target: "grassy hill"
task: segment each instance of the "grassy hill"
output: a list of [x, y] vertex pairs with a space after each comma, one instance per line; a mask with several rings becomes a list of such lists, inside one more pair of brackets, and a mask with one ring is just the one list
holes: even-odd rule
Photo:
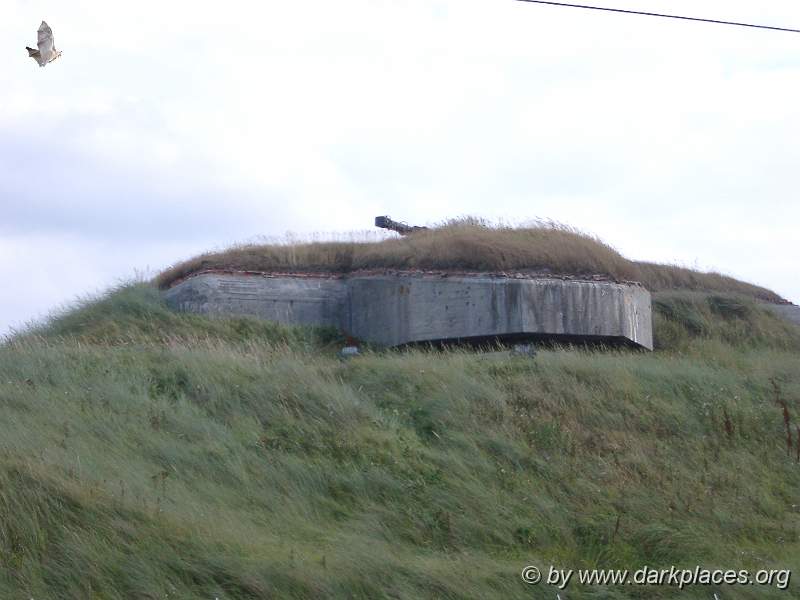
[[[335, 357], [341, 342], [334, 331], [282, 327], [245, 318], [215, 319], [169, 312], [152, 286], [134, 283], [87, 302], [0, 345], [0, 598], [238, 598], [556, 598], [556, 589], [523, 585], [519, 574], [524, 566], [571, 568], [687, 567], [800, 569], [800, 466], [797, 454], [800, 401], [800, 332], [742, 296], [666, 291], [654, 296], [656, 351], [549, 349], [532, 360], [470, 351], [371, 351], [344, 363]], [[561, 598], [637, 598], [800, 598], [797, 581], [786, 591], [756, 587], [695, 588], [684, 592], [665, 587], [568, 588]], [[787, 422], [794, 444], [787, 452]]]

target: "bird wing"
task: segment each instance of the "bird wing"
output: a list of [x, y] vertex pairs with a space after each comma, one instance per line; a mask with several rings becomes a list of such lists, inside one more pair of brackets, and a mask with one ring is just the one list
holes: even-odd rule
[[43, 20], [38, 30], [38, 39], [37, 43], [40, 55], [43, 57], [49, 57], [52, 53], [54, 49], [54, 43], [52, 29]]
[[27, 52], [28, 50], [29, 57], [33, 58], [41, 67], [43, 64], [39, 50], [34, 49], [29, 47], [26, 47]]

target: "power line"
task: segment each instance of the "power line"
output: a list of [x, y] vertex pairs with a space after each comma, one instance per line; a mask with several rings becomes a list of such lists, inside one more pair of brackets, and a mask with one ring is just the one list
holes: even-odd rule
[[586, 5], [574, 4], [541, 0], [516, 0], [525, 2], [548, 5], [620, 13], [674, 19], [716, 24], [736, 26], [785, 32], [800, 33], [800, 29], [794, 29], [761, 25], [746, 23], [682, 16], [677, 15], [656, 13]]

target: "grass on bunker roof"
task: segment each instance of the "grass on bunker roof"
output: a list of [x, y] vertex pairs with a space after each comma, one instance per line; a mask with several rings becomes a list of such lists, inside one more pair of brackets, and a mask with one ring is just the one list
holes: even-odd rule
[[630, 260], [604, 241], [568, 226], [550, 221], [537, 221], [521, 226], [494, 224], [475, 218], [461, 218], [410, 235], [374, 241], [350, 240], [252, 244], [237, 245], [221, 251], [206, 253], [171, 266], [156, 277], [155, 284], [164, 289], [183, 278], [201, 271], [222, 270], [275, 272], [320, 272], [343, 273], [369, 269], [438, 270], [462, 270], [484, 272], [532, 271], [539, 273], [578, 276], [604, 276], [619, 281], [638, 281], [651, 291], [682, 290], [740, 294], [768, 302], [781, 302], [782, 298], [771, 290], [714, 272], [702, 272], [678, 266], [641, 262]]

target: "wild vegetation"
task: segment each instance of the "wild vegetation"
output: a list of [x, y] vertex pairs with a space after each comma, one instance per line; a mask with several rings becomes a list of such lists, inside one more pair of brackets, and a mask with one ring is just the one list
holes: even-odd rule
[[297, 242], [238, 245], [223, 251], [204, 254], [170, 267], [156, 278], [156, 284], [163, 288], [184, 277], [203, 270], [231, 270], [277, 272], [330, 272], [341, 273], [371, 269], [460, 270], [486, 272], [531, 271], [538, 273], [580, 276], [603, 276], [622, 281], [639, 281], [652, 291], [682, 289], [700, 291], [742, 294], [769, 302], [781, 302], [780, 296], [767, 289], [716, 273], [704, 273], [677, 266], [630, 261], [603, 241], [567, 226], [551, 222], [538, 222], [519, 227], [492, 224], [475, 219], [468, 218], [448, 222], [436, 227], [407, 236], [373, 241], [333, 241]]
[[[9, 338], [0, 349], [0, 598], [195, 598], [244, 599], [267, 598], [555, 598], [556, 590], [526, 587], [519, 575], [525, 565], [605, 568], [680, 567], [800, 569], [800, 434], [800, 331], [741, 296], [665, 291], [654, 296], [657, 351], [545, 349], [533, 360], [464, 350], [370, 351], [345, 363], [336, 358], [336, 332], [278, 326], [245, 318], [213, 319], [168, 311], [154, 286], [138, 284], [122, 287]], [[749, 586], [679, 590], [667, 587], [569, 588], [561, 598], [698, 598], [751, 599], [799, 597], [796, 580], [787, 591]]]

